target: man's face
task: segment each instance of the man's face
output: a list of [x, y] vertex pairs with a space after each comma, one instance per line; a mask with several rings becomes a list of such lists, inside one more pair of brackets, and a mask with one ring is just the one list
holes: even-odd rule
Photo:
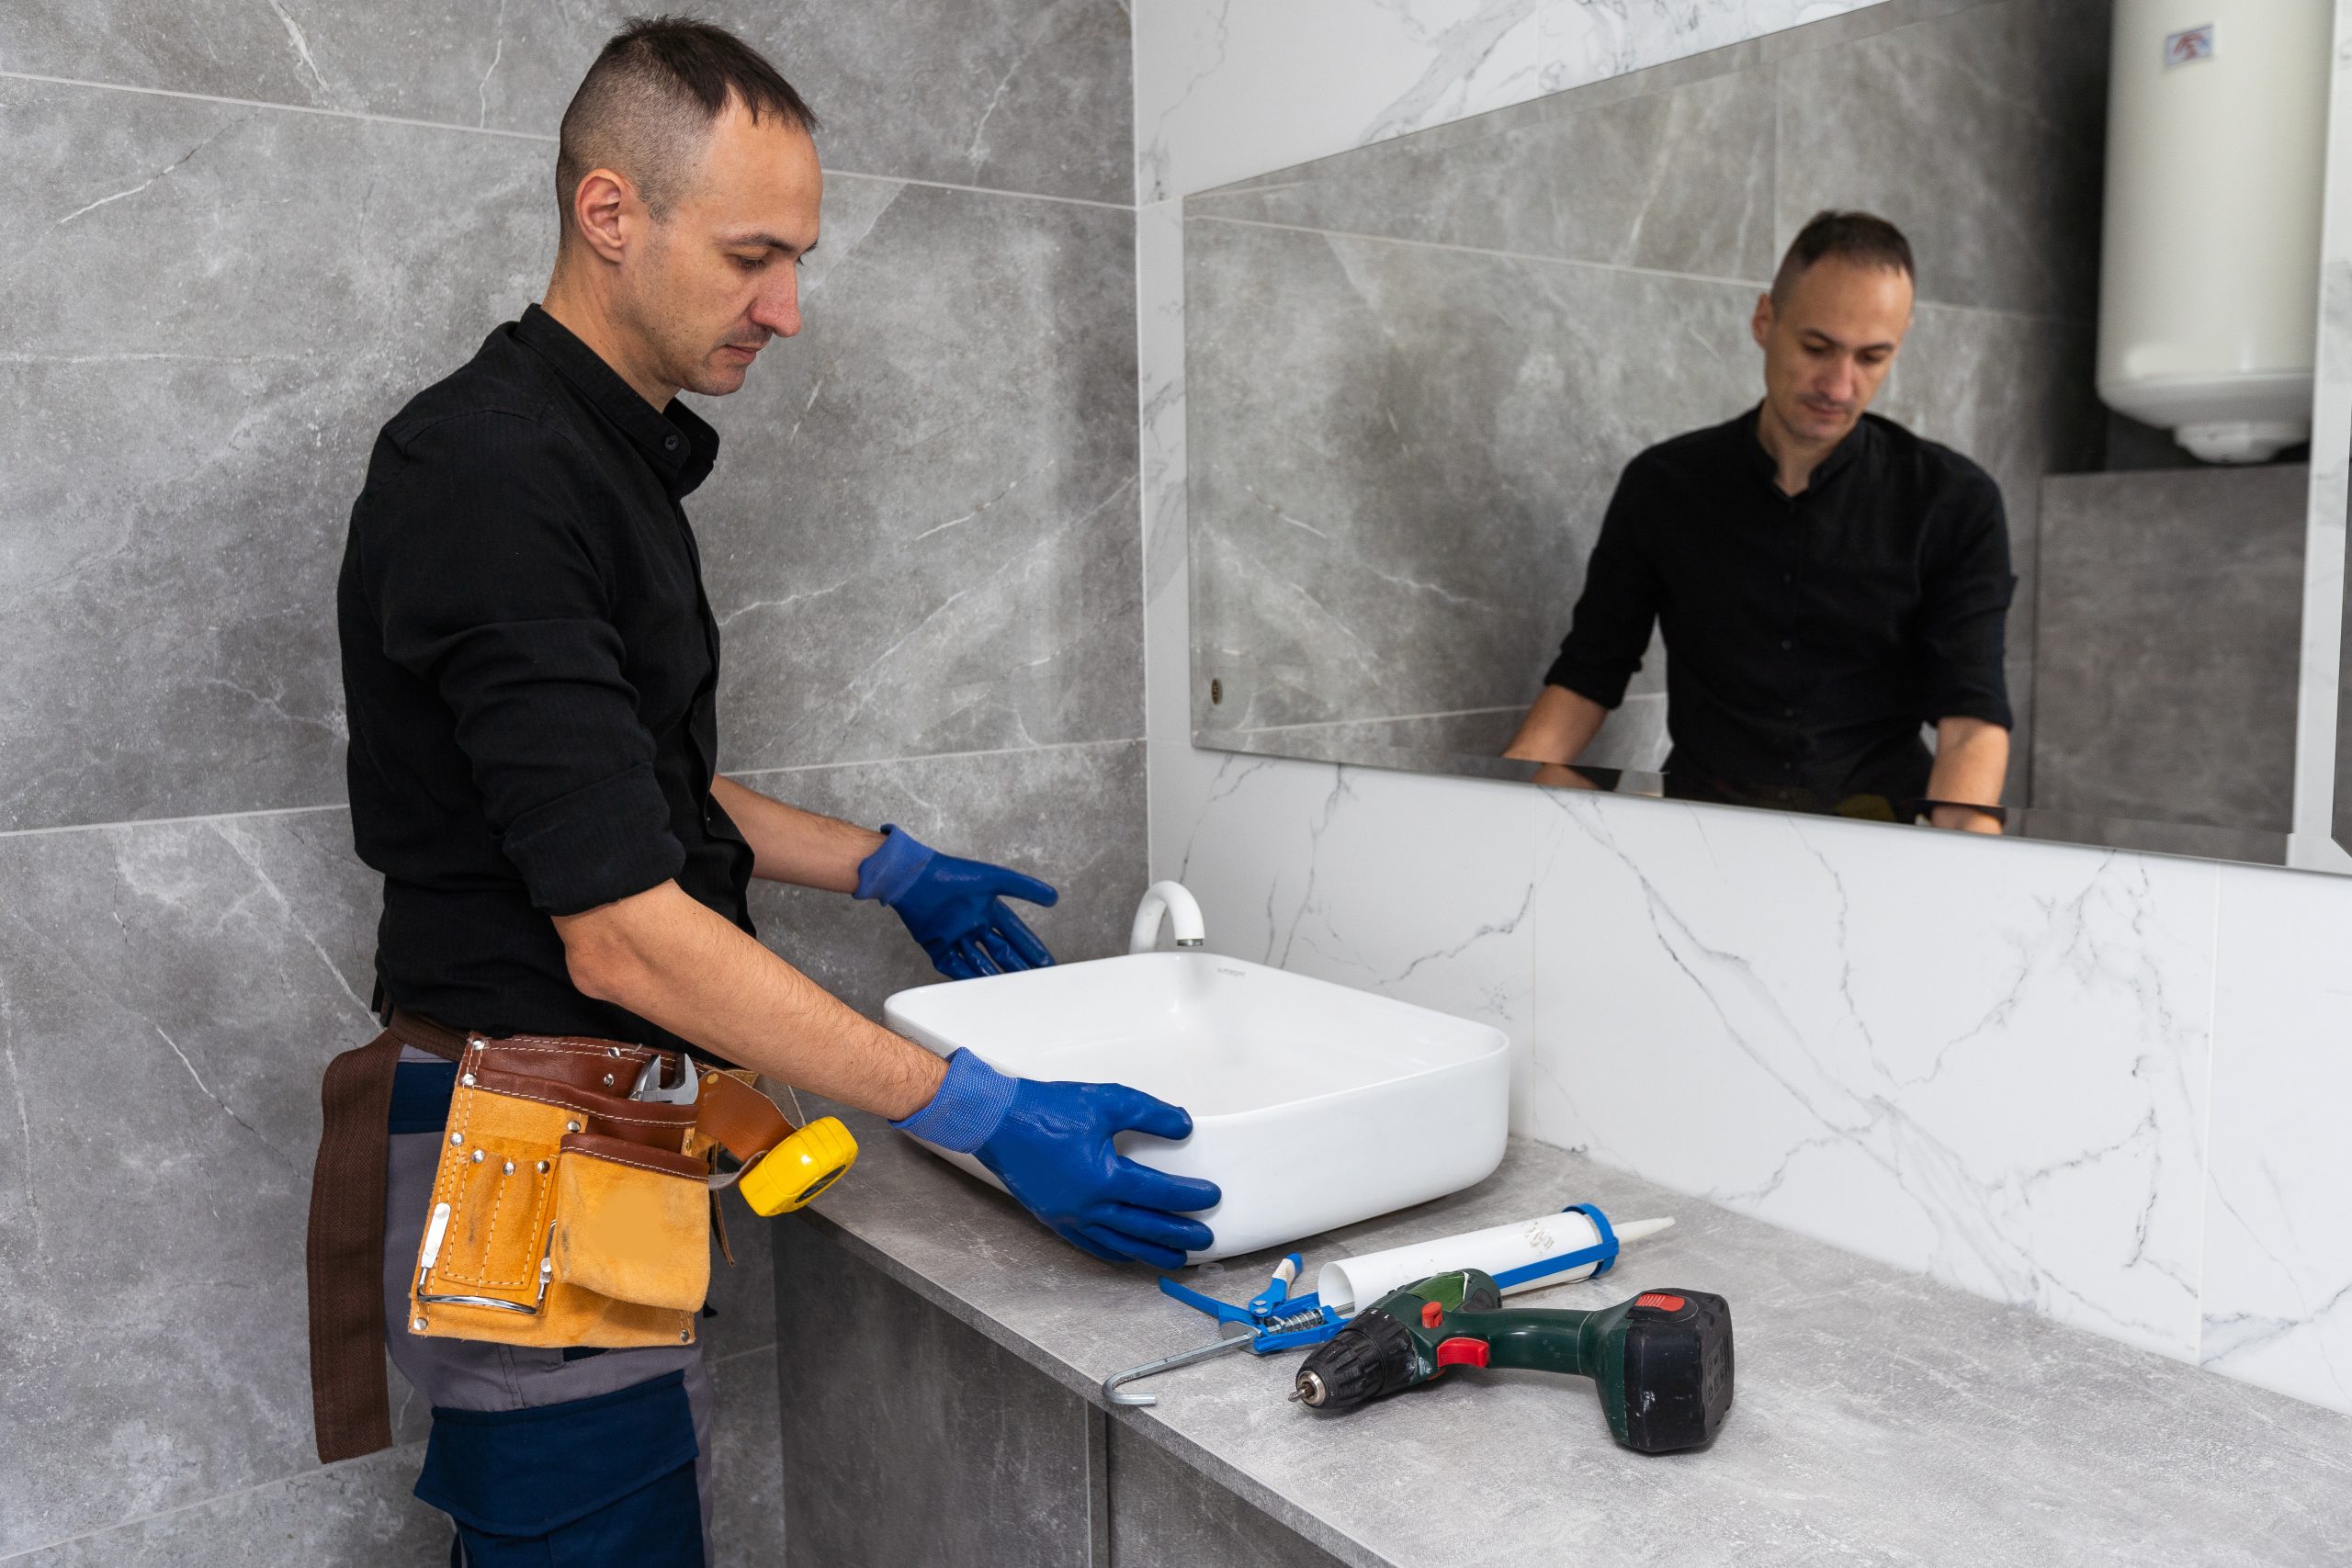
[[1833, 443], [1849, 433], [1871, 401], [1891, 367], [1912, 316], [1913, 285], [1899, 269], [1857, 265], [1838, 256], [1826, 256], [1800, 274], [1777, 307], [1768, 294], [1759, 300], [1750, 325], [1765, 355], [1766, 400], [1770, 413], [1786, 432], [1803, 441]]
[[823, 179], [813, 141], [773, 113], [757, 121], [732, 101], [712, 129], [703, 161], [663, 220], [652, 224], [647, 244], [629, 257], [628, 289], [636, 320], [662, 380], [697, 393], [720, 397], [741, 389], [753, 357], [772, 337], [796, 335], [802, 326], [797, 294], [799, 258], [816, 246]]

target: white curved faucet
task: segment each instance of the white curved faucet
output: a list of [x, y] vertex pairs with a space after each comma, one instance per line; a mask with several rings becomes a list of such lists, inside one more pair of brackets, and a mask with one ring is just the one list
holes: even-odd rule
[[1182, 885], [1170, 879], [1151, 884], [1139, 905], [1131, 931], [1130, 954], [1155, 951], [1163, 914], [1171, 924], [1178, 949], [1200, 948], [1205, 942], [1204, 923], [1197, 901]]

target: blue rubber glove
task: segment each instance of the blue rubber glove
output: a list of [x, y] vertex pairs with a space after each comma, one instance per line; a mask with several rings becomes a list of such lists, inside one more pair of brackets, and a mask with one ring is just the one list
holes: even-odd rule
[[1214, 1243], [1208, 1225], [1179, 1215], [1213, 1207], [1222, 1200], [1216, 1183], [1164, 1173], [1116, 1154], [1114, 1135], [1131, 1130], [1174, 1141], [1189, 1136], [1193, 1122], [1186, 1111], [1125, 1085], [1014, 1079], [1001, 1074], [966, 1049], [951, 1055], [946, 1077], [930, 1103], [894, 1126], [955, 1152], [973, 1154], [1037, 1218], [1072, 1245], [1108, 1262], [1140, 1261], [1166, 1270], [1183, 1267], [1187, 1251], [1207, 1250]]
[[1058, 899], [1057, 890], [1042, 881], [1005, 868], [940, 853], [895, 826], [885, 825], [885, 843], [860, 863], [855, 897], [877, 901], [895, 910], [941, 973], [953, 980], [1046, 966], [1055, 963], [1049, 950], [1001, 900], [1005, 895], [1050, 908]]

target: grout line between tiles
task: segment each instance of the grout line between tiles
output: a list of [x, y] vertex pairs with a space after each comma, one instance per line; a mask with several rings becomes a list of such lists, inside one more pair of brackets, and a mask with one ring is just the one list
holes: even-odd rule
[[81, 832], [93, 832], [129, 828], [147, 828], [266, 818], [347, 809], [345, 802], [333, 802], [316, 805], [205, 813], [147, 818], [138, 818], [100, 822], [56, 824], [28, 828], [0, 829], [0, 841], [30, 837]]
[[[551, 134], [322, 107], [0, 69], [0, 81], [17, 81], [288, 112], [390, 125], [492, 136], [553, 145], [558, 139]], [[868, 173], [826, 166], [824, 173], [847, 178], [874, 180], [979, 195], [1042, 201], [1128, 212], [1136, 210], [1129, 204], [1010, 188], [977, 186], [900, 175]]]
[[319, 107], [5, 70], [0, 70], [0, 80], [12, 80], [240, 107], [284, 110], [288, 112], [552, 143], [557, 140], [552, 135]]
[[[273, 1487], [296, 1482], [337, 1466], [321, 1465], [270, 1478], [132, 1518], [115, 1521], [66, 1537], [35, 1544], [0, 1558], [0, 1564], [22, 1561], [35, 1555], [119, 1530], [134, 1528]], [[780, 1343], [773, 1341], [710, 1359], [707, 1364], [713, 1369], [751, 1357], [777, 1352]], [[377, 1456], [370, 1455], [341, 1463], [356, 1464]], [[396, 1444], [389, 1452], [409, 1445]]]
[[117, 1520], [64, 1537], [36, 1544], [0, 1557], [0, 1564], [24, 1561], [39, 1554], [117, 1531], [136, 1528], [275, 1487], [297, 1482], [309, 1476], [341, 1468], [367, 1463], [382, 1453], [396, 1452], [404, 1447], [423, 1447], [421, 1440], [414, 1444], [397, 1444], [373, 1454], [293, 1472], [133, 1517]]
[[1004, 197], [1091, 208], [1133, 214], [1137, 209], [1128, 204], [1038, 192], [980, 186], [885, 174], [872, 174], [825, 165], [824, 172], [830, 176], [871, 180], [990, 197]]
[[[1440, 242], [1205, 213], [1183, 217], [1184, 223], [1213, 223], [1421, 250], [1473, 255], [1528, 264], [1742, 288], [1770, 289], [1770, 279], [1724, 276]], [[2082, 325], [2069, 317], [1930, 299], [1920, 299], [1917, 308], [2064, 325]]]
[[[0, 842], [40, 836], [247, 820], [347, 810], [347, 802], [338, 801], [307, 806], [119, 819], [98, 822], [56, 824], [0, 830]], [[1040, 745], [847, 760], [766, 769], [724, 770], [725, 776], [740, 779], [786, 773], [814, 773], [834, 768], [868, 767], [979, 758], [1139, 743], [1143, 737], [1117, 737]]]

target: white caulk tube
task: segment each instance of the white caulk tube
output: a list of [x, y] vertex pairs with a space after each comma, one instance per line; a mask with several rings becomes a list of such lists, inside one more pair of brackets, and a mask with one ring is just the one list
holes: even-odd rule
[[[1475, 1268], [1497, 1278], [1505, 1295], [1589, 1278], [1601, 1264], [1599, 1258], [1548, 1271], [1539, 1267], [1548, 1259], [1564, 1258], [1601, 1245], [1601, 1230], [1587, 1213], [1572, 1209], [1487, 1229], [1327, 1263], [1317, 1276], [1317, 1300], [1346, 1317], [1395, 1290], [1443, 1272]], [[1611, 1224], [1620, 1244], [1629, 1243], [1672, 1226], [1671, 1217]]]

